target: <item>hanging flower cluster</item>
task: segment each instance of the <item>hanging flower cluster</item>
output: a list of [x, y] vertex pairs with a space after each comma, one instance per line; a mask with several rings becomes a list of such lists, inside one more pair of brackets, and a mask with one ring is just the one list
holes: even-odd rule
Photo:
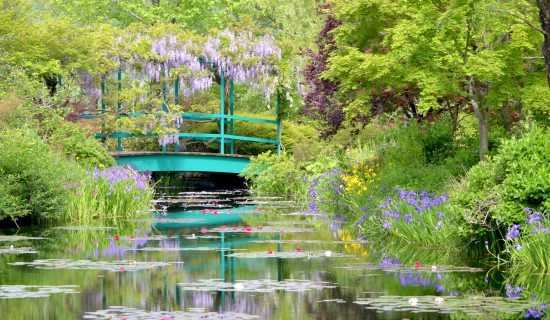
[[275, 71], [271, 62], [272, 59], [280, 59], [282, 54], [281, 49], [274, 44], [275, 39], [269, 35], [265, 35], [259, 38], [255, 38], [251, 31], [242, 31], [237, 34], [228, 29], [224, 29], [217, 37], [209, 37], [204, 45], [203, 57], [209, 62], [218, 67], [218, 72], [223, 71], [225, 76], [232, 79], [236, 83], [245, 83], [263, 92], [267, 101], [275, 91], [276, 81], [271, 81], [270, 77]]
[[[187, 98], [198, 91], [210, 89], [213, 83], [213, 71], [219, 75], [223, 71], [225, 78], [240, 84], [247, 84], [263, 93], [267, 101], [274, 92], [277, 84], [273, 63], [281, 58], [282, 52], [280, 48], [275, 45], [275, 39], [269, 35], [255, 37], [251, 31], [243, 31], [236, 33], [229, 29], [225, 29], [217, 34], [209, 37], [204, 42], [192, 41], [190, 37], [183, 41], [173, 34], [167, 34], [161, 37], [155, 38], [149, 35], [140, 33], [118, 38], [118, 45], [125, 48], [114, 59], [124, 73], [132, 79], [139, 80], [139, 85], [142, 89], [148, 81], [157, 83], [165, 79], [179, 79], [180, 92]], [[81, 75], [81, 80], [87, 92], [96, 95], [100, 94], [100, 90], [92, 86], [93, 78], [89, 75]], [[143, 103], [148, 100], [143, 94], [138, 101]], [[169, 89], [170, 84], [166, 82], [165, 87]], [[150, 46], [150, 51], [142, 49]]]

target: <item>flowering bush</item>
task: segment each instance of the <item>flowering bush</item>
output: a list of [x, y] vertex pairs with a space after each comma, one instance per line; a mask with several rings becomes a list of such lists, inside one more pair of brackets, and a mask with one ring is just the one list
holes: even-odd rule
[[394, 190], [393, 195], [389, 196], [375, 207], [365, 208], [364, 213], [355, 224], [368, 239], [378, 239], [392, 237], [399, 241], [432, 247], [443, 247], [455, 240], [455, 222], [453, 218], [445, 214], [445, 205], [449, 198], [446, 194], [439, 196], [431, 194], [425, 191], [421, 192], [409, 191], [399, 188]]
[[69, 183], [65, 184], [65, 188], [71, 190], [74, 198], [66, 219], [81, 222], [88, 222], [92, 220], [103, 219], [112, 219], [114, 220], [134, 217], [137, 212], [148, 208], [153, 195], [153, 191], [149, 184], [150, 174], [146, 173], [140, 173], [130, 167], [115, 166], [107, 169], [95, 169], [87, 173], [86, 178], [80, 183]]
[[507, 231], [505, 238], [506, 247], [504, 256], [510, 258], [505, 262], [512, 263], [512, 273], [524, 272], [528, 270], [535, 272], [547, 272], [550, 268], [550, 249], [548, 246], [550, 239], [550, 220], [547, 214], [532, 210], [531, 208], [525, 208], [523, 211], [529, 215], [522, 224], [513, 224]]

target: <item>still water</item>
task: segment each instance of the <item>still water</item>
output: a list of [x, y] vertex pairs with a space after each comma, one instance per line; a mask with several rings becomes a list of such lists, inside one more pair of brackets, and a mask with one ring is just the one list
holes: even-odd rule
[[[506, 289], [507, 280], [500, 274], [448, 254], [433, 251], [418, 255], [409, 248], [392, 252], [385, 248], [384, 238], [377, 243], [366, 243], [352, 238], [339, 230], [339, 221], [302, 211], [290, 201], [275, 197], [252, 197], [243, 191], [173, 192], [156, 199], [157, 211], [145, 213], [134, 221], [125, 221], [117, 225], [69, 226], [38, 230], [0, 230], [0, 319], [381, 319], [432, 319], [519, 318], [527, 308], [541, 305], [532, 299], [513, 297], [515, 286]], [[533, 289], [538, 296], [546, 294], [544, 277], [542, 286]]]

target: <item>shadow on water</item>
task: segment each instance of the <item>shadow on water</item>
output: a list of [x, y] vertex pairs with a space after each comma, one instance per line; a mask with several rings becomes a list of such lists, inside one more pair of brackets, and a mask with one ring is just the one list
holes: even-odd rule
[[[158, 192], [155, 202], [156, 211], [116, 226], [76, 226], [24, 231], [16, 235], [1, 231], [0, 240], [0, 310], [11, 319], [189, 319], [401, 319], [516, 319], [528, 308], [540, 305], [548, 286], [547, 275], [543, 280], [526, 277], [518, 282], [507, 281], [502, 273], [488, 274], [486, 270], [470, 266], [451, 252], [424, 251], [405, 246], [391, 250], [382, 241], [368, 246], [362, 242], [333, 232], [331, 220], [321, 220], [323, 216], [300, 212], [287, 200], [274, 197], [255, 198], [249, 195], [241, 186], [222, 179], [203, 182], [198, 175], [186, 176], [184, 182], [172, 177], [159, 177]], [[521, 297], [506, 297], [515, 294], [517, 286], [521, 287]], [[528, 297], [532, 294], [541, 296], [536, 302]], [[314, 229], [313, 225], [330, 227]], [[232, 185], [231, 189], [218, 188]]]

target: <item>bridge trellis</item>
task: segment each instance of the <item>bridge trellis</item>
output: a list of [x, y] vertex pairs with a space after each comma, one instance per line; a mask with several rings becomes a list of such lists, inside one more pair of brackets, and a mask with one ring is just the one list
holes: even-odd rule
[[[277, 93], [276, 102], [276, 120], [234, 115], [235, 101], [234, 84], [232, 79], [228, 80], [229, 88], [229, 114], [225, 113], [225, 87], [226, 83], [223, 68], [218, 73], [220, 81], [220, 106], [219, 113], [203, 113], [181, 112], [179, 114], [183, 120], [192, 121], [211, 121], [219, 124], [219, 133], [201, 133], [187, 132], [179, 130], [177, 134], [178, 140], [174, 147], [174, 152], [180, 152], [179, 139], [190, 139], [196, 141], [213, 141], [219, 143], [219, 154], [235, 154], [235, 141], [245, 141], [272, 144], [276, 146], [279, 156], [281, 151], [282, 120], [281, 113], [281, 102], [280, 95]], [[235, 121], [245, 121], [249, 122], [270, 124], [276, 126], [276, 139], [271, 139], [249, 136], [235, 135]], [[122, 141], [127, 138], [150, 137], [160, 137], [155, 133], [136, 134], [128, 132], [118, 131], [108, 134], [106, 130], [106, 125], [104, 117], [101, 124], [101, 132], [96, 134], [96, 138], [100, 139], [104, 142], [110, 138], [117, 139], [117, 152], [121, 152], [125, 151], [122, 145]], [[103, 117], [107, 112], [105, 97], [107, 85], [107, 77], [103, 75], [101, 83], [101, 96], [99, 106], [98, 114]], [[117, 119], [125, 117], [130, 117], [134, 118], [150, 114], [150, 112], [137, 112], [123, 113], [122, 101], [118, 98], [117, 102], [116, 115]], [[167, 96], [168, 91], [163, 83], [162, 90], [162, 111], [168, 112]], [[174, 82], [174, 103], [179, 104], [179, 76]], [[117, 74], [117, 89], [119, 93], [122, 89], [122, 70], [119, 66]], [[169, 152], [166, 145], [162, 145], [162, 153]], [[226, 144], [229, 145], [229, 153], [226, 152]], [[226, 132], [228, 128], [229, 133]]]

